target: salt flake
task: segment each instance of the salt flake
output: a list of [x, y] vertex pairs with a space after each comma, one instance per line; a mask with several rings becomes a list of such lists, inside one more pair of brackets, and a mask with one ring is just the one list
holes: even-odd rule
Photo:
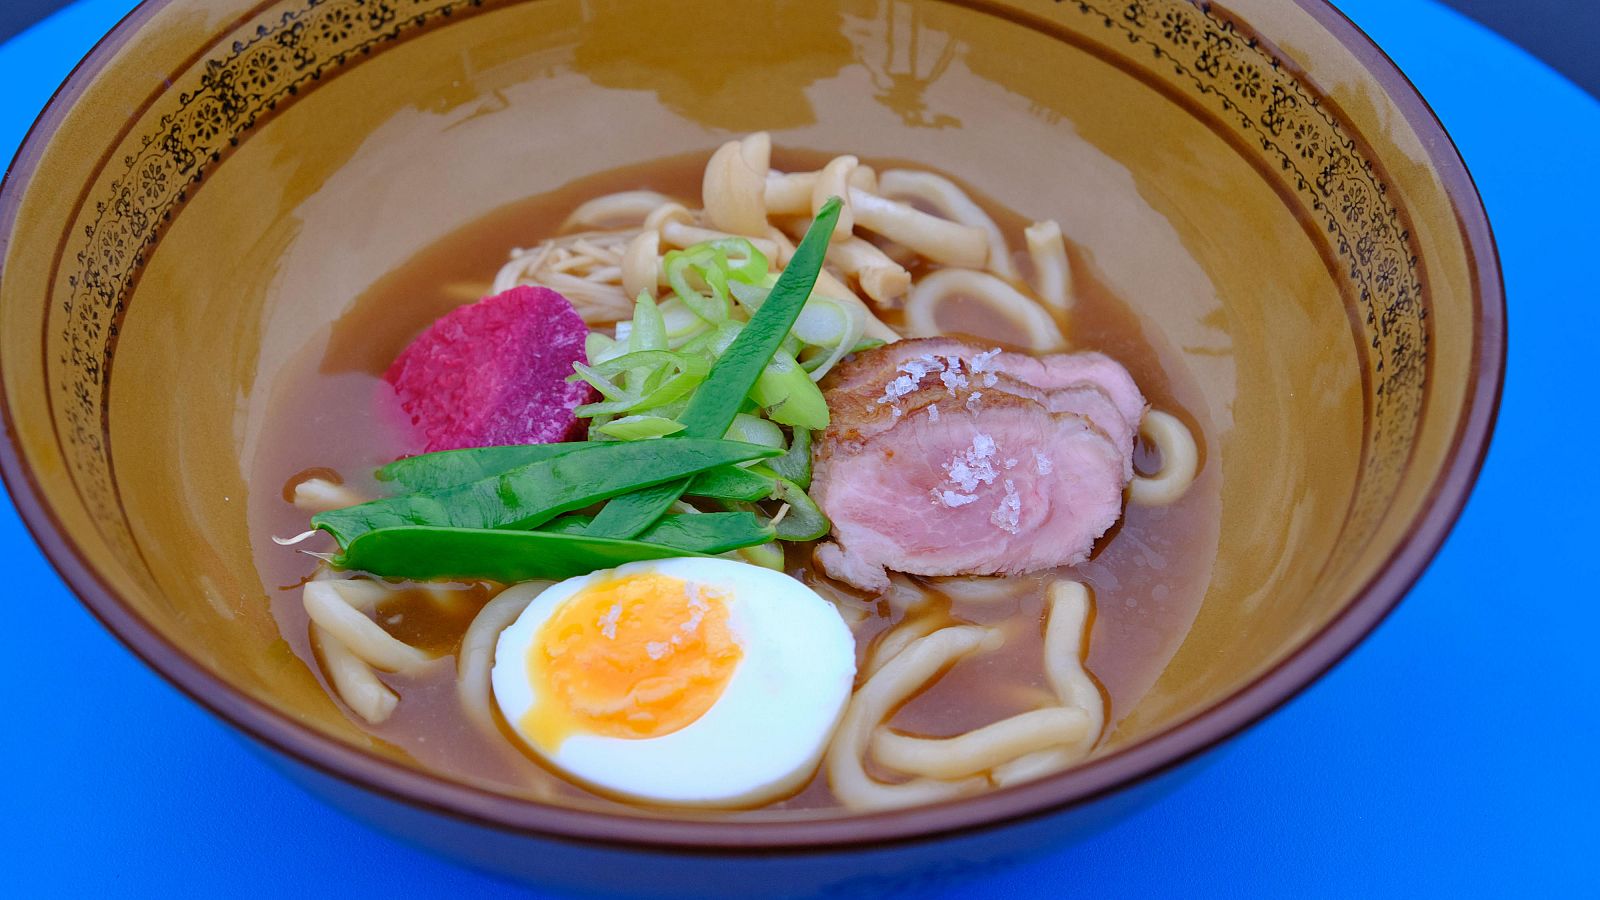
[[1036, 468], [1039, 475], [1047, 475], [1051, 473], [1053, 469], [1053, 461], [1036, 449], [1033, 452]]
[[1008, 533], [1015, 534], [1019, 532], [1021, 501], [1020, 495], [1016, 489], [1014, 481], [1007, 478], [1004, 482], [1005, 495], [991, 516], [991, 521], [997, 526]]
[[948, 490], [936, 492], [937, 499], [947, 507], [956, 508], [975, 502], [978, 498], [975, 494], [966, 494]]
[[946, 364], [930, 354], [908, 360], [900, 365], [897, 370], [900, 374], [885, 385], [884, 393], [876, 402], [881, 405], [890, 405], [919, 388], [923, 379], [930, 374], [944, 371]]
[[971, 360], [969, 364], [971, 371], [975, 373], [983, 373], [989, 370], [989, 363], [1003, 351], [997, 347], [990, 350], [975, 355]]
[[971, 447], [955, 454], [949, 463], [944, 466], [949, 482], [970, 493], [976, 489], [979, 483], [992, 484], [997, 476], [991, 461], [996, 451], [995, 443], [989, 435], [980, 432], [975, 436]]
[[960, 360], [952, 360], [952, 367], [940, 374], [940, 379], [950, 396], [955, 397], [958, 390], [967, 388], [969, 384], [967, 377], [960, 370]]

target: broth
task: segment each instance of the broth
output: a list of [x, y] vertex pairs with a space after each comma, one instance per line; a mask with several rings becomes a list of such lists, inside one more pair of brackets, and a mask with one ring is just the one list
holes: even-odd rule
[[[1197, 386], [1177, 377], [1186, 370], [1160, 336], [1146, 331], [1134, 311], [1095, 279], [1093, 263], [1069, 244], [1076, 300], [1067, 331], [1072, 348], [1101, 350], [1124, 364], [1153, 406], [1183, 418], [1201, 446], [1202, 464], [1194, 485], [1180, 501], [1166, 507], [1127, 506], [1124, 518], [1100, 541], [1092, 558], [1077, 568], [1008, 578], [1004, 597], [981, 602], [949, 596], [934, 581], [900, 576], [888, 598], [867, 598], [824, 577], [811, 563], [809, 548], [790, 548], [788, 571], [839, 604], [856, 636], [859, 661], [876, 637], [908, 614], [897, 598], [921, 595], [915, 614], [1004, 627], [1005, 647], [962, 661], [897, 712], [891, 723], [905, 732], [933, 736], [952, 735], [1042, 705], [1051, 696], [1041, 667], [1044, 592], [1052, 578], [1063, 575], [1088, 583], [1096, 599], [1087, 662], [1108, 704], [1104, 742], [1155, 681], [1181, 643], [1207, 590], [1220, 514], [1219, 466], [1204, 460], [1212, 435], [1189, 411], [1203, 408]], [[447, 236], [380, 280], [333, 324], [325, 346], [307, 347], [273, 387], [264, 444], [251, 475], [251, 541], [282, 635], [326, 688], [326, 679], [316, 662], [299, 588], [313, 572], [316, 561], [271, 539], [305, 530], [307, 514], [285, 500], [294, 480], [331, 470], [364, 498], [382, 496], [372, 470], [420, 447], [381, 374], [412, 338], [438, 317], [487, 293], [509, 250], [556, 234], [567, 214], [590, 196], [648, 187], [695, 205], [706, 157], [694, 154], [594, 175], [547, 194], [513, 203]], [[616, 809], [637, 809], [569, 783], [524, 754], [508, 731], [498, 741], [476, 731], [456, 703], [452, 654], [475, 611], [494, 594], [491, 585], [472, 585], [452, 591], [402, 590], [380, 606], [377, 622], [401, 639], [445, 657], [417, 676], [382, 676], [404, 699], [379, 727], [351, 717], [360, 728], [408, 753], [420, 765], [462, 781], [515, 795]], [[762, 810], [832, 810], [838, 807], [821, 772], [799, 793]], [[1012, 338], [955, 305], [950, 331], [996, 343]], [[1022, 230], [1030, 221], [969, 191], [999, 225], [1013, 248], [1023, 247]], [[791, 172], [819, 168], [829, 155], [774, 149], [773, 167]], [[1140, 470], [1152, 468], [1151, 452], [1142, 447], [1136, 456]], [[1027, 253], [1016, 252], [1017, 263], [1027, 271]]]

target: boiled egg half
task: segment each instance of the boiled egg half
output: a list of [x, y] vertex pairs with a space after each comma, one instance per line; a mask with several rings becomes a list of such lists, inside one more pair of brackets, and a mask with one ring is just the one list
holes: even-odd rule
[[715, 807], [749, 806], [776, 799], [798, 790], [812, 775], [849, 698], [855, 671], [854, 639], [834, 606], [802, 583], [780, 572], [726, 559], [680, 558], [633, 563], [556, 583], [539, 595], [499, 638], [491, 678], [495, 701], [516, 735], [535, 754], [562, 773], [601, 792], [658, 804]]

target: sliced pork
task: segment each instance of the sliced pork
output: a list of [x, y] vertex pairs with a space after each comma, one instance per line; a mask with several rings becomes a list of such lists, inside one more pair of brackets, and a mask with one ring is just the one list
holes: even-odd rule
[[1146, 403], [1123, 367], [1101, 354], [1066, 354], [1040, 358], [984, 348], [945, 338], [901, 342], [864, 353], [837, 369], [825, 385], [833, 422], [817, 446], [813, 496], [833, 522], [832, 542], [818, 547], [817, 560], [831, 576], [869, 591], [886, 590], [889, 570], [925, 575], [1011, 574], [1080, 563], [1121, 515], [1123, 490], [1132, 474], [1133, 437]]

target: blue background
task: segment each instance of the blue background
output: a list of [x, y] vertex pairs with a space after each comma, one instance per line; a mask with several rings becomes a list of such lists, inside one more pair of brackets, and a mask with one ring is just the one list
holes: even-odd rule
[[[1600, 896], [1600, 678], [1594, 641], [1600, 630], [1589, 543], [1600, 491], [1583, 469], [1600, 438], [1585, 390], [1593, 386], [1597, 185], [1600, 103], [1485, 29], [1427, 0], [1342, 0], [1342, 7], [1411, 75], [1457, 140], [1485, 196], [1504, 260], [1511, 312], [1510, 373], [1497, 437], [1478, 491], [1442, 554], [1400, 609], [1344, 664], [1275, 716], [1218, 752], [1212, 764], [1170, 796], [1088, 840], [974, 885], [951, 886], [949, 896], [1057, 897], [1062, 894], [1371, 896], [1548, 894]], [[0, 502], [0, 553], [8, 564], [10, 640], [0, 659], [0, 891], [25, 896], [130, 893], [264, 895], [337, 892], [343, 896], [526, 895], [526, 890], [421, 853], [340, 816], [281, 778], [230, 732], [142, 666], [78, 606], [32, 544], [8, 503]], [[131, 0], [84, 0], [0, 48], [0, 159], [8, 159], [34, 117], [77, 59], [132, 5]]]

